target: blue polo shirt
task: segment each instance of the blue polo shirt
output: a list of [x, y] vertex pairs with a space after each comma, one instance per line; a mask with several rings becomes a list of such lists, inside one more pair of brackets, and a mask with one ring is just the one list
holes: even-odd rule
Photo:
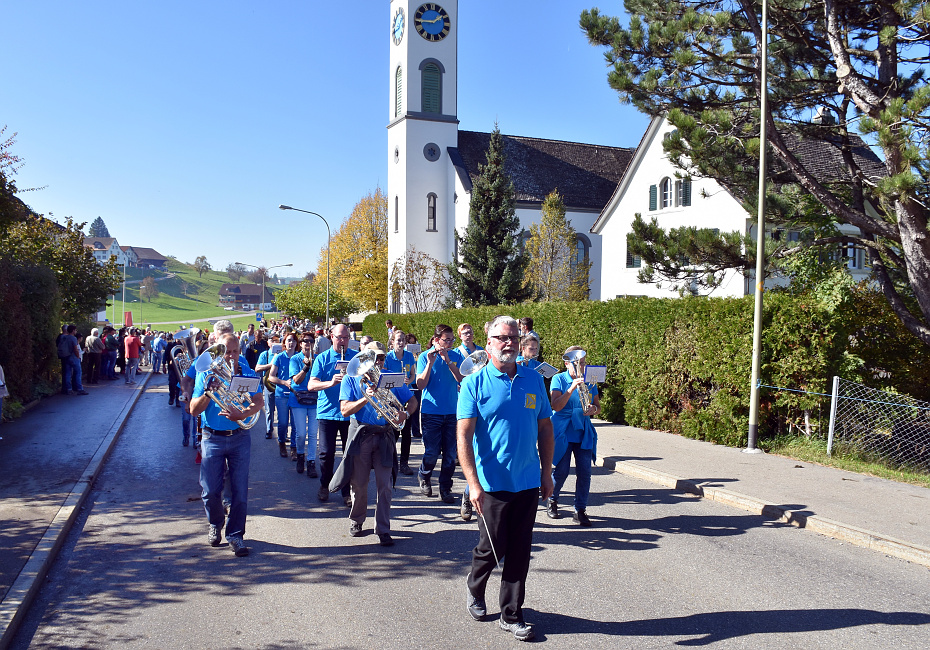
[[384, 371], [389, 372], [404, 372], [410, 382], [415, 380], [414, 369], [416, 365], [416, 360], [412, 353], [405, 349], [401, 359], [398, 359], [394, 350], [387, 353], [384, 364]]
[[[317, 407], [317, 420], [326, 420], [347, 421], [348, 419], [341, 414], [339, 399], [341, 383], [319, 392]], [[334, 348], [330, 348], [315, 357], [310, 376], [324, 382], [332, 380], [336, 373], [335, 366], [340, 357]], [[345, 360], [350, 360], [359, 353], [347, 348], [345, 352]]]
[[457, 419], [476, 418], [473, 446], [479, 482], [486, 491], [500, 491], [517, 492], [540, 487], [541, 468], [537, 447], [539, 421], [552, 417], [552, 412], [542, 376], [532, 370], [519, 365], [513, 380], [494, 366], [492, 361], [481, 370], [463, 379], [457, 410]]
[[[365, 397], [358, 377], [347, 377], [340, 383], [340, 401], [356, 401]], [[386, 419], [382, 418], [370, 403], [366, 401], [365, 405], [351, 417], [361, 423], [375, 425], [388, 425]], [[397, 397], [401, 404], [405, 404], [414, 396], [408, 387], [404, 386], [389, 390]]]
[[[469, 356], [472, 352], [468, 350], [464, 343], [463, 343], [455, 349], [462, 355], [463, 359]], [[476, 351], [485, 349], [481, 346], [476, 346]]]
[[[533, 358], [528, 360], [525, 366], [530, 369], [534, 369], [541, 365], [541, 363], [537, 358]], [[524, 361], [524, 357], [521, 354], [516, 360], [518, 364]]]
[[[290, 357], [285, 350], [272, 357], [272, 364], [277, 370], [276, 374], [278, 379], [285, 381], [291, 377], [290, 366], [291, 355]], [[291, 390], [278, 384], [275, 384], [275, 399], [291, 396]], [[293, 356], [297, 356], [301, 352], [295, 352]]]
[[[585, 431], [573, 423], [573, 416], [580, 417], [587, 417], [582, 415], [580, 397], [577, 390], [571, 394], [565, 406], [560, 410], [554, 413], [552, 419], [555, 436], [564, 435], [567, 442], [574, 443], [581, 443]], [[550, 391], [559, 391], [564, 395], [569, 389], [573, 380], [567, 370], [554, 376], [550, 385]], [[598, 395], [598, 389], [596, 384], [588, 383], [587, 386], [592, 396]]]
[[[265, 350], [260, 353], [256, 365], [264, 365], [269, 363], [270, 350]], [[260, 377], [264, 380], [265, 376], [269, 374], [268, 370], [260, 373]]]
[[[299, 404], [295, 393], [300, 390], [307, 391], [307, 386], [311, 373], [309, 369], [305, 375], [304, 380], [299, 384], [292, 383], [292, 390], [289, 397], [288, 406], [298, 408], [315, 408], [315, 405], [305, 405]], [[294, 377], [302, 371], [304, 367], [306, 359], [302, 352], [298, 352], [289, 359], [289, 377]], [[313, 395], [318, 395], [315, 391]]]
[[[213, 429], [221, 431], [226, 431], [239, 428], [237, 423], [232, 421], [225, 417], [220, 415], [221, 408], [211, 399], [207, 409], [203, 412], [204, 424]], [[197, 398], [205, 395], [207, 372], [201, 372], [196, 375], [195, 384], [192, 397]], [[246, 364], [240, 364], [241, 373], [237, 376], [248, 377], [257, 377], [256, 373]], [[250, 393], [253, 397], [261, 393], [261, 383], [255, 392]]]
[[[422, 389], [421, 413], [441, 415], [455, 415], [458, 396], [458, 382], [443, 358], [437, 354], [431, 372], [427, 385]], [[429, 351], [425, 351], [419, 355], [417, 362], [417, 375], [421, 374], [426, 368], [428, 364], [427, 357]], [[449, 361], [459, 367], [464, 358], [458, 351], [453, 349], [448, 351]]]

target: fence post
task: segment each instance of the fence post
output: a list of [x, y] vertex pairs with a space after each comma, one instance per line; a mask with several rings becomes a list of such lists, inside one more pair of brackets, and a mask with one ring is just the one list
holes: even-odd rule
[[833, 382], [830, 418], [829, 422], [828, 443], [827, 450], [828, 456], [832, 455], [832, 449], [834, 437], [834, 430], [838, 399], [839, 381], [840, 377], [834, 375]]

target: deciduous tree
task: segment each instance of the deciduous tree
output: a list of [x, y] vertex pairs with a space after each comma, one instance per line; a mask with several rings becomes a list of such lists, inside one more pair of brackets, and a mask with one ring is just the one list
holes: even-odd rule
[[140, 298], [144, 300], [150, 301], [161, 293], [153, 276], [148, 276], [142, 280], [142, 284], [140, 286]]
[[[810, 240], [776, 253], [784, 257], [810, 246], [829, 247], [852, 244], [867, 251], [875, 280], [906, 328], [930, 346], [930, 234], [928, 230], [930, 191], [930, 92], [924, 75], [930, 38], [927, 3], [908, 0], [898, 3], [865, 3], [848, 0], [776, 0], [769, 2], [768, 109], [765, 118], [775, 180], [768, 194], [775, 224], [813, 230]], [[756, 170], [763, 146], [759, 143], [761, 5], [731, 0], [712, 3], [689, 1], [665, 3], [646, 0], [627, 3], [630, 19], [628, 27], [594, 9], [582, 13], [581, 24], [592, 44], [606, 47], [610, 83], [622, 100], [653, 116], [665, 115], [677, 130], [665, 141], [665, 150], [684, 173], [716, 179], [754, 214], [757, 192]], [[827, 143], [838, 152], [837, 173], [824, 174], [818, 159], [801, 155], [796, 143], [804, 139]], [[738, 237], [729, 240], [704, 238], [710, 266], [740, 254]], [[885, 173], [875, 173], [864, 163], [856, 130], [881, 150]], [[862, 232], [856, 236], [842, 236], [822, 229], [831, 222], [850, 224]], [[748, 266], [750, 256], [742, 256], [733, 266]], [[818, 202], [819, 210], [807, 210], [810, 196]], [[697, 236], [679, 232], [676, 236], [689, 238], [697, 246]]]
[[575, 232], [566, 216], [564, 202], [555, 189], [545, 198], [542, 206], [540, 222], [531, 226], [529, 238], [526, 243], [525, 252], [529, 259], [525, 280], [538, 299], [545, 301], [552, 300], [583, 300], [588, 298], [590, 260], [577, 260], [577, 238]]
[[[305, 318], [319, 322], [324, 321], [326, 316], [327, 298], [325, 284], [309, 282], [305, 280], [291, 284], [278, 291], [275, 295], [276, 310], [297, 318]], [[330, 294], [330, 318], [342, 318], [359, 310], [358, 304], [331, 287]]]
[[247, 279], [254, 284], [261, 285], [268, 282], [270, 279], [268, 275], [267, 268], [263, 267], [259, 267], [246, 274]]
[[495, 124], [486, 158], [486, 163], [479, 166], [479, 172], [473, 186], [468, 225], [463, 236], [455, 233], [458, 246], [458, 259], [449, 264], [449, 271], [453, 286], [453, 295], [465, 305], [474, 306], [519, 302], [527, 298], [530, 291], [524, 286], [525, 258], [520, 251], [519, 242], [520, 224], [515, 212], [515, 187], [504, 168], [505, 156], [499, 126]]
[[203, 273], [212, 270], [212, 267], [205, 256], [201, 255], [196, 258], [192, 266], [198, 272], [198, 276], [202, 277]]
[[231, 263], [227, 265], [226, 271], [228, 276], [233, 282], [238, 283], [242, 276], [247, 273], [247, 268], [241, 264], [235, 263]]
[[450, 295], [451, 287], [447, 267], [425, 252], [418, 251], [412, 244], [403, 257], [396, 260], [391, 271], [392, 285], [391, 296], [392, 302], [406, 313], [418, 313], [442, 310], [446, 298]]

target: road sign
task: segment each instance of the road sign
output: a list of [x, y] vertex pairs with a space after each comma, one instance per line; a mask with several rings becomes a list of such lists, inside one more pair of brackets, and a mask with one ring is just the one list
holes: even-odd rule
[[260, 323], [263, 318], [263, 313], [261, 312], [257, 312], [256, 315], [256, 321]]

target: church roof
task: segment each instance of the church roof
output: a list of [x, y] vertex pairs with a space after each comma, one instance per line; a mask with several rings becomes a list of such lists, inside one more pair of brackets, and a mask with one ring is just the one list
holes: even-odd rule
[[[567, 208], [603, 210], [633, 157], [635, 149], [516, 136], [502, 135], [504, 145], [505, 169], [514, 182], [517, 201], [540, 202], [554, 189], [558, 189]], [[491, 133], [458, 131], [458, 148], [449, 151], [457, 172], [465, 187], [469, 192], [478, 174], [478, 164], [485, 164]]]

